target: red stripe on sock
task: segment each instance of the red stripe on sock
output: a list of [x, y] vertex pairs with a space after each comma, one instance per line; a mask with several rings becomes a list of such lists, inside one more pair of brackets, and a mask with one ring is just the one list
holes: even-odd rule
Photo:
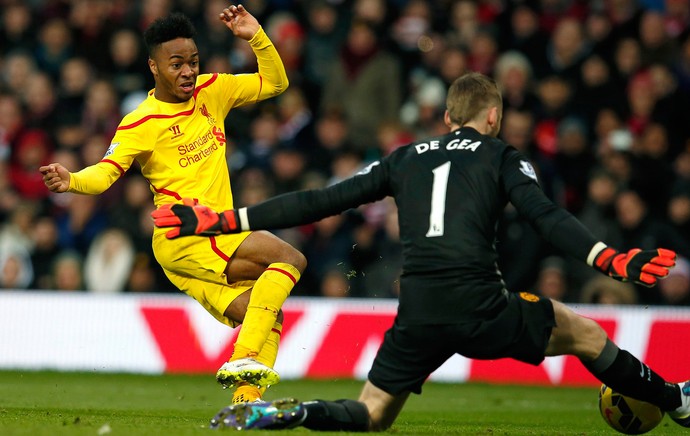
[[269, 270], [280, 272], [287, 276], [288, 277], [292, 280], [293, 284], [295, 284], [298, 282], [297, 281], [293, 275], [292, 275], [288, 272], [282, 269], [281, 269], [273, 267], [271, 268], [267, 268], [266, 271], [271, 271]]
[[282, 332], [279, 330], [275, 328], [271, 328], [273, 329], [271, 331], [276, 333], [280, 336], [282, 336]]

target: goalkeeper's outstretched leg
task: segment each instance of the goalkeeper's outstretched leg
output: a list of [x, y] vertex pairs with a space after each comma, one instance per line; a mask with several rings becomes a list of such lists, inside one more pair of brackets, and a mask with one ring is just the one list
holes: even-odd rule
[[570, 354], [578, 357], [585, 367], [599, 380], [615, 391], [627, 396], [654, 404], [667, 413], [677, 422], [686, 427], [690, 426], [690, 381], [683, 384], [669, 383], [649, 367], [627, 351], [621, 349], [609, 339], [601, 326], [593, 320], [579, 315], [560, 302], [552, 301], [556, 323], [545, 352], [547, 356]]
[[239, 430], [257, 429], [274, 430], [291, 428], [299, 426], [318, 431], [341, 431], [356, 432], [383, 431], [390, 427], [396, 419], [409, 395], [409, 391], [394, 397], [367, 381], [358, 401], [344, 399], [333, 401], [316, 400], [303, 402], [288, 398], [267, 402], [241, 403], [225, 407], [215, 415], [210, 424], [211, 429], [228, 428]]

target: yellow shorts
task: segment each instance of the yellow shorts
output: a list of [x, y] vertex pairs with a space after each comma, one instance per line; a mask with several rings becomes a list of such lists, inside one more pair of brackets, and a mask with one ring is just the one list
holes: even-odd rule
[[165, 237], [165, 229], [155, 229], [152, 242], [154, 255], [169, 279], [179, 289], [195, 299], [210, 313], [221, 322], [231, 327], [235, 327], [239, 324], [224, 316], [224, 312], [231, 302], [241, 294], [253, 287], [255, 281], [242, 281], [228, 284], [225, 270], [229, 261], [242, 242], [248, 237], [251, 232], [229, 235], [221, 235], [213, 237], [189, 236], [170, 240]]

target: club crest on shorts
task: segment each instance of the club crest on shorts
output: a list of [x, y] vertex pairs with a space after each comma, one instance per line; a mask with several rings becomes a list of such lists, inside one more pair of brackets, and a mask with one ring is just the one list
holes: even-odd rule
[[519, 292], [519, 296], [524, 300], [530, 302], [535, 302], [539, 301], [539, 297], [537, 295], [527, 292]]
[[537, 178], [536, 172], [533, 167], [529, 162], [522, 160], [520, 162], [521, 168], [520, 166], [520, 171], [525, 175], [531, 178], [536, 181], [538, 181]]

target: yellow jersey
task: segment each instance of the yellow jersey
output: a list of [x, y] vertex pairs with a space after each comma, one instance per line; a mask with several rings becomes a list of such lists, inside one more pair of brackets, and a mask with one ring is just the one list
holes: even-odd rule
[[168, 103], [157, 100], [151, 90], [146, 100], [123, 118], [103, 159], [98, 163], [71, 174], [69, 191], [86, 194], [98, 194], [106, 190], [128, 170], [136, 159], [143, 175], [150, 184], [156, 207], [186, 198], [193, 198], [217, 211], [233, 208], [233, 203], [226, 154], [226, 136], [223, 121], [232, 108], [260, 101], [279, 94], [287, 87], [288, 81], [281, 59], [265, 32], [261, 29], [249, 42], [257, 57], [258, 72], [251, 74], [203, 74], [198, 76], [193, 98], [183, 103]]

